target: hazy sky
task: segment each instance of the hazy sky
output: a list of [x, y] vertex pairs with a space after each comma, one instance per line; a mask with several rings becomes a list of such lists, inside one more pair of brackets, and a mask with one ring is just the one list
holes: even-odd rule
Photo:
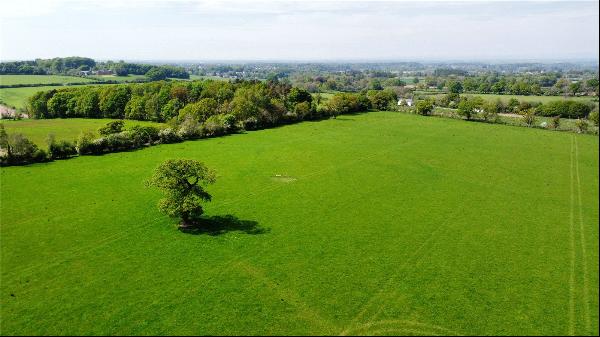
[[138, 1], [92, 0], [0, 0], [0, 60], [44, 58], [78, 55], [97, 59], [152, 60], [405, 60], [442, 59], [463, 60], [517, 59], [599, 59], [599, 1], [578, 2], [574, 1], [485, 2], [481, 1], [458, 2], [358, 1], [327, 2], [323, 1], [218, 1], [142, 0]]

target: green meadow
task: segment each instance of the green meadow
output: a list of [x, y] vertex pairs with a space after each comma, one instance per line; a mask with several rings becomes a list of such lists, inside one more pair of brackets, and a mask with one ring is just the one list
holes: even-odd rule
[[[11, 120], [1, 121], [8, 133], [21, 133], [38, 145], [45, 149], [46, 145], [46, 139], [49, 134], [54, 134], [57, 140], [65, 140], [72, 141], [78, 137], [82, 132], [95, 132], [101, 127], [113, 120], [109, 119], [93, 119], [71, 118], [69, 119], [33, 119]], [[162, 123], [157, 123], [144, 121], [124, 120], [126, 127], [136, 125], [162, 125]]]
[[[495, 100], [499, 99], [506, 103], [508, 103], [509, 100], [514, 98], [520, 101], [528, 102], [533, 103], [535, 102], [540, 103], [547, 103], [551, 101], [562, 100], [573, 100], [581, 102], [594, 102], [598, 105], [598, 98], [593, 96], [578, 96], [574, 97], [570, 96], [566, 97], [562, 96], [554, 96], [532, 95], [512, 95], [490, 94], [472, 94], [466, 93], [460, 95], [465, 96], [479, 96], [487, 100]], [[441, 96], [446, 94], [437, 91], [415, 91], [415, 94], [424, 95], [428, 95]]]
[[[225, 335], [229, 334], [444, 335], [553, 335], [598, 334], [598, 217], [598, 137], [388, 112], [372, 112], [221, 137], [152, 147], [140, 150], [0, 169], [1, 262], [0, 333], [4, 335], [27, 334], [122, 334]], [[214, 200], [204, 208], [215, 225], [195, 234], [178, 231], [176, 221], [159, 213], [156, 204], [161, 195], [157, 190], [145, 188], [143, 183], [160, 163], [169, 158], [199, 159], [218, 172], [217, 182], [207, 188]]]
[[8, 88], [0, 88], [0, 100], [6, 104], [14, 107], [18, 109], [24, 109], [27, 103], [27, 99], [39, 91], [46, 91], [50, 90], [63, 88], [70, 87], [69, 85], [65, 85], [61, 86], [44, 86], [30, 87]]
[[138, 75], [130, 74], [126, 76], [106, 75], [99, 75], [89, 76], [88, 78], [95, 80], [106, 81], [127, 82], [142, 80], [146, 80], [147, 79], [145, 75]]
[[89, 78], [73, 76], [53, 75], [0, 75], [0, 85], [22, 85], [45, 84], [65, 84], [87, 82], [93, 82]]

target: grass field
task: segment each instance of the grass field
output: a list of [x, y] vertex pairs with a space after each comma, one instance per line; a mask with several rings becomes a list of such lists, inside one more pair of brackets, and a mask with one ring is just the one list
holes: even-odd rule
[[24, 109], [27, 103], [27, 99], [37, 92], [63, 88], [70, 87], [68, 84], [63, 86], [49, 86], [31, 87], [9, 88], [0, 88], [0, 100], [9, 105], [17, 108], [18, 109]]
[[[511, 98], [515, 98], [521, 101], [546, 103], [551, 101], [568, 99], [583, 102], [594, 102], [598, 104], [598, 97], [588, 96], [566, 97], [562, 96], [536, 96], [532, 95], [528, 96], [522, 95], [509, 95], [487, 94], [460, 94], [466, 96], [479, 96], [485, 99], [490, 100], [494, 100], [499, 99], [507, 103]], [[422, 95], [431, 95], [440, 96], [445, 94], [437, 92], [429, 91], [416, 91], [415, 94]]]
[[[598, 137], [386, 112], [374, 112], [223, 137], [158, 146], [136, 151], [1, 169], [1, 251], [0, 334], [23, 334], [431, 334], [594, 334], [598, 335]], [[217, 184], [208, 187], [214, 201], [206, 206], [207, 216], [232, 216], [238, 219], [221, 220], [221, 230], [195, 235], [178, 232], [174, 221], [160, 214], [155, 205], [161, 193], [143, 186], [153, 169], [167, 158], [198, 158], [218, 172]]]
[[14, 85], [19, 84], [19, 85], [42, 84], [53, 84], [57, 83], [66, 84], [72, 83], [91, 82], [92, 80], [88, 78], [73, 76], [51, 75], [0, 75], [0, 85]]
[[131, 75], [124, 76], [108, 75], [104, 75], [90, 76], [89, 78], [97, 80], [106, 81], [128, 82], [139, 80], [145, 80], [147, 79], [145, 75], [137, 75], [129, 74]]
[[[99, 127], [106, 125], [112, 119], [87, 119], [73, 118], [71, 119], [37, 119], [9, 120], [1, 121], [0, 124], [4, 125], [8, 133], [21, 133], [38, 145], [45, 149], [48, 134], [53, 133], [57, 140], [65, 140], [72, 141], [80, 135], [82, 131], [89, 131], [96, 132]], [[133, 125], [162, 125], [161, 123], [147, 122], [143, 121], [125, 120], [125, 127]]]

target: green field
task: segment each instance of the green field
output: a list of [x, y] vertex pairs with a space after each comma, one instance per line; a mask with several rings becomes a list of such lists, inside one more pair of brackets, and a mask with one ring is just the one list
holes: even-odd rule
[[[568, 99], [583, 102], [593, 102], [598, 103], [598, 97], [588, 96], [567, 97], [561, 96], [536, 96], [532, 95], [528, 96], [524, 95], [510, 95], [488, 94], [460, 94], [466, 96], [479, 96], [485, 99], [490, 100], [494, 100], [499, 99], [507, 103], [511, 98], [515, 98], [520, 101], [533, 102], [547, 103], [551, 101]], [[415, 95], [431, 95], [440, 96], [445, 94], [437, 92], [431, 91], [415, 91]]]
[[[4, 125], [8, 133], [22, 133], [39, 146], [45, 149], [46, 143], [46, 139], [49, 133], [54, 134], [57, 140], [65, 140], [72, 141], [80, 135], [82, 131], [89, 131], [96, 132], [99, 127], [106, 125], [112, 119], [88, 119], [73, 118], [69, 119], [36, 119], [8, 120], [0, 122]], [[151, 122], [130, 120], [125, 120], [125, 127], [136, 125], [153, 125], [158, 126], [164, 124]]]
[[69, 87], [73, 87], [68, 85], [62, 86], [49, 86], [31, 87], [9, 88], [0, 88], [0, 100], [6, 104], [17, 108], [18, 109], [24, 109], [26, 105], [27, 99], [37, 92], [40, 91], [44, 91]]
[[89, 76], [90, 79], [104, 81], [129, 82], [139, 80], [145, 80], [147, 79], [145, 75], [135, 75], [131, 74], [126, 76], [106, 75]]
[[[251, 334], [357, 334], [524, 335], [598, 334], [598, 167], [599, 137], [387, 112], [371, 112], [318, 122], [308, 122], [244, 134], [152, 147], [142, 150], [1, 169], [1, 251], [0, 333], [5, 334], [187, 334], [202, 335]], [[143, 186], [155, 167], [168, 158], [200, 159], [218, 172], [217, 182], [208, 188], [214, 199], [205, 208], [209, 217], [232, 215], [216, 230], [195, 235], [178, 232], [175, 221], [159, 213], [155, 205], [161, 193]]]
[[87, 82], [93, 82], [89, 78], [73, 76], [51, 75], [0, 75], [0, 85], [18, 85], [45, 84], [57, 84], [55, 83], [65, 84]]

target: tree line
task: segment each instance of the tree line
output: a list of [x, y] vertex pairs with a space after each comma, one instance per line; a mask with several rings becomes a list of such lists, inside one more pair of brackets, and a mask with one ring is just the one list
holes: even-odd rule
[[0, 62], [0, 74], [37, 75], [70, 75], [74, 76], [79, 75], [81, 71], [102, 70], [110, 71], [117, 76], [126, 76], [130, 74], [137, 75], [146, 75], [149, 80], [160, 80], [168, 78], [172, 78], [189, 79], [189, 72], [183, 67], [168, 65], [155, 65], [108, 61], [106, 62], [97, 62], [91, 58], [81, 57], [66, 57], [64, 58], [40, 59], [25, 61]]
[[28, 100], [28, 112], [32, 118], [72, 118], [76, 117], [126, 119], [166, 122], [167, 127], [135, 126], [124, 130], [122, 120], [113, 121], [95, 133], [83, 133], [73, 142], [49, 138], [46, 150], [40, 148], [20, 134], [7, 135], [3, 129], [0, 159], [1, 165], [19, 165], [71, 157], [77, 155], [97, 155], [106, 153], [131, 150], [153, 145], [180, 142], [185, 140], [220, 136], [245, 130], [252, 130], [309, 120], [316, 120], [339, 115], [366, 111], [372, 108], [386, 109], [395, 104], [397, 97], [392, 90], [371, 91], [360, 93], [337, 93], [325, 101], [318, 95], [314, 98], [308, 91], [277, 82], [240, 81], [232, 82], [206, 80], [202, 81], [161, 81], [148, 83], [60, 89], [38, 92]]

